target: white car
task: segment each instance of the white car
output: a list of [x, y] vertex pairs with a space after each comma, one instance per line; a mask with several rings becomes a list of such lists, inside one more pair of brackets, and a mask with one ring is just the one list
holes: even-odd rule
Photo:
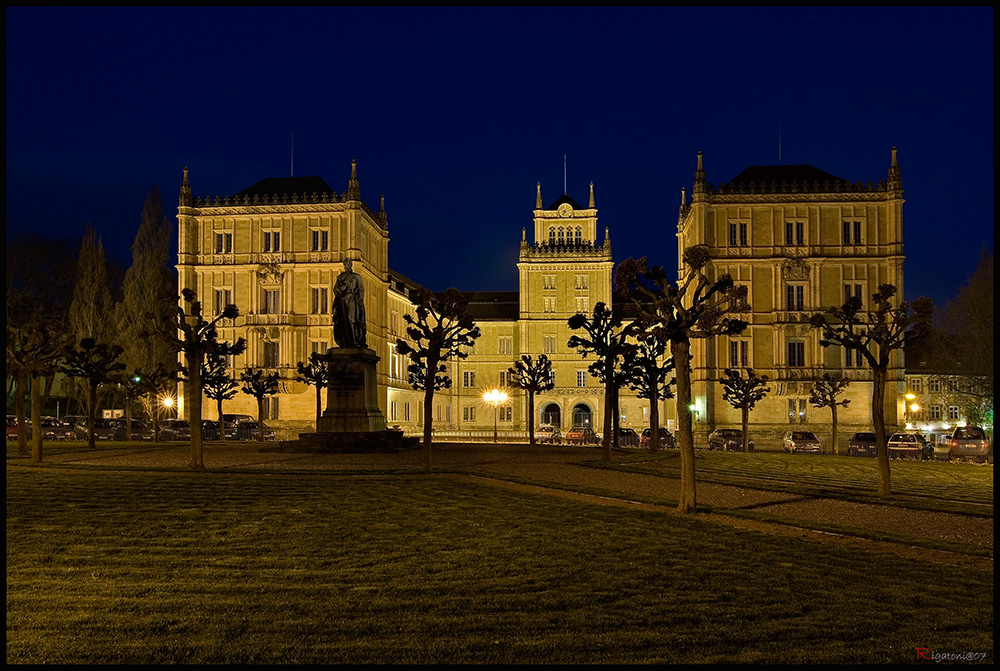
[[561, 444], [562, 440], [562, 435], [560, 429], [553, 425], [542, 425], [537, 428], [535, 432], [535, 439], [536, 443], [542, 443]]

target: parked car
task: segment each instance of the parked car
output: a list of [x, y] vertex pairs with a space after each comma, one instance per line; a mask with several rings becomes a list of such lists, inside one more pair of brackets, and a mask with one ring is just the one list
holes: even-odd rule
[[[675, 448], [676, 444], [674, 436], [664, 427], [659, 427], [659, 439], [661, 448]], [[651, 428], [645, 428], [640, 437], [640, 447], [649, 447], [651, 439]]]
[[890, 458], [903, 459], [914, 459], [919, 460], [927, 458], [927, 444], [923, 437], [919, 434], [913, 433], [893, 433], [888, 440], [888, 453]]
[[42, 431], [44, 440], [48, 441], [57, 440], [73, 440], [75, 437], [75, 431], [73, 426], [51, 416], [43, 416], [41, 419]]
[[987, 462], [990, 452], [990, 445], [983, 428], [974, 426], [955, 427], [949, 443], [949, 460], [964, 457], [969, 457]]
[[190, 440], [190, 425], [187, 421], [179, 419], [170, 418], [160, 421], [160, 431], [159, 436], [160, 440], [168, 441], [181, 440]]
[[784, 451], [794, 454], [799, 453], [810, 453], [819, 454], [823, 451], [821, 444], [817, 437], [811, 432], [807, 431], [788, 431], [783, 438], [783, 445]]
[[228, 439], [232, 439], [237, 438], [237, 427], [240, 422], [247, 421], [254, 421], [252, 416], [244, 414], [227, 414], [223, 413], [223, 418], [225, 429], [225, 437]]
[[[95, 441], [104, 440], [114, 440], [115, 428], [112, 424], [111, 420], [102, 418], [95, 418], [94, 423], [94, 437]], [[74, 426], [74, 435], [76, 440], [88, 440], [88, 421], [85, 417], [82, 422], [78, 421]]]
[[[258, 422], [250, 420], [246, 421], [241, 421], [237, 423], [236, 434], [238, 440], [260, 440], [260, 431]], [[275, 440], [276, 432], [265, 424], [263, 424], [264, 434], [263, 441], [271, 441]]]
[[12, 441], [17, 440], [17, 421], [15, 415], [7, 415], [7, 426], [6, 435], [8, 441]]
[[633, 429], [629, 427], [620, 427], [618, 430], [618, 438], [619, 446], [624, 447], [638, 447], [640, 443], [640, 438], [637, 432]]
[[[709, 450], [738, 451], [742, 451], [743, 447], [743, 433], [741, 429], [717, 429], [709, 435], [708, 444]], [[751, 438], [748, 442], [748, 451], [754, 451], [755, 443]]]
[[877, 446], [876, 437], [873, 432], [857, 432], [851, 436], [848, 442], [848, 456], [857, 457], [869, 457], [874, 458], [877, 454]]
[[560, 444], [562, 441], [562, 437], [561, 430], [557, 427], [553, 425], [541, 425], [536, 430], [534, 435], [536, 443], [549, 444]]
[[[131, 419], [131, 441], [148, 440], [152, 440], [154, 434], [152, 424], [146, 420], [140, 419]], [[113, 440], [126, 441], [127, 433], [126, 431], [127, 425], [125, 418], [118, 418], [110, 421], [113, 428]]]
[[601, 438], [589, 427], [575, 427], [566, 432], [565, 438], [566, 444], [585, 445], [601, 445]]
[[219, 425], [217, 420], [203, 420], [202, 425], [202, 440], [219, 440]]

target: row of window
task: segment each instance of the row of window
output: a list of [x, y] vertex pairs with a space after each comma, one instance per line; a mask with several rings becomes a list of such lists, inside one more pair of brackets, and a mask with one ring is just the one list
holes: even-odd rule
[[582, 228], [578, 226], [574, 228], [572, 227], [563, 227], [549, 227], [548, 232], [548, 238], [549, 244], [580, 244], [582, 241]]
[[[585, 274], [576, 274], [574, 280], [574, 289], [585, 289], [589, 288], [589, 276]], [[543, 289], [548, 290], [553, 290], [557, 288], [556, 281], [556, 275], [552, 274], [543, 275]]]
[[[812, 308], [807, 307], [805, 298], [806, 294], [807, 285], [803, 283], [792, 283], [785, 286], [785, 309], [792, 311], [801, 311]], [[844, 303], [847, 303], [853, 296], [863, 301], [863, 285], [859, 283], [850, 283], [843, 286], [843, 295]]]
[[[281, 251], [281, 231], [263, 231], [261, 252], [268, 253]], [[312, 229], [310, 233], [310, 251], [329, 251], [329, 231]], [[231, 254], [233, 250], [233, 234], [228, 232], [219, 232], [214, 234], [215, 243], [213, 251], [217, 254]]]
[[[801, 246], [805, 244], [805, 221], [785, 221], [785, 246]], [[743, 247], [749, 245], [748, 232], [748, 222], [729, 222], [728, 227], [728, 244], [732, 247]], [[843, 220], [842, 245], [862, 245], [862, 236], [863, 222]]]
[[[969, 391], [969, 382], [960, 378], [931, 376], [927, 381], [927, 393], [956, 392], [958, 391], [965, 392]], [[907, 382], [908, 391], [915, 393], [922, 393], [923, 383], [922, 378], [918, 377], [910, 377]]]

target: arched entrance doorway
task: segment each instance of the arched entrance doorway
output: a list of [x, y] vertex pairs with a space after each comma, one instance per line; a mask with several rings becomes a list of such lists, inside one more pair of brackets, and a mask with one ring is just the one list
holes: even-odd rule
[[572, 427], [592, 427], [592, 413], [590, 407], [583, 403], [580, 403], [573, 408], [572, 421], [573, 419]]
[[541, 413], [541, 424], [546, 424], [561, 428], [561, 412], [559, 406], [555, 403], [549, 403], [542, 408]]

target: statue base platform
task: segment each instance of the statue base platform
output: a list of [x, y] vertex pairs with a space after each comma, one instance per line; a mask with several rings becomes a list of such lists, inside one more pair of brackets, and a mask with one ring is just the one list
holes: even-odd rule
[[261, 452], [274, 452], [338, 454], [392, 453], [420, 449], [420, 439], [416, 437], [405, 437], [402, 431], [390, 430], [363, 432], [323, 432], [299, 434], [299, 440], [281, 441], [275, 446], [260, 449]]

